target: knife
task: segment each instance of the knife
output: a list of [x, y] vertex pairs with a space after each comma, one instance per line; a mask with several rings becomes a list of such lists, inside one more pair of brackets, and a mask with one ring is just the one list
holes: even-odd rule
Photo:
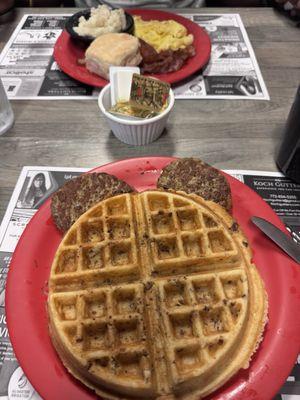
[[296, 244], [291, 238], [274, 225], [266, 220], [256, 216], [252, 216], [251, 220], [262, 232], [272, 240], [283, 250], [295, 261], [300, 265], [300, 245]]

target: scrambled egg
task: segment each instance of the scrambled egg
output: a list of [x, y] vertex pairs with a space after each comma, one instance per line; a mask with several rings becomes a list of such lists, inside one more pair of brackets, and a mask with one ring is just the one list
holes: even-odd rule
[[188, 34], [187, 30], [184, 26], [173, 20], [158, 21], [156, 20], [144, 21], [140, 16], [134, 16], [135, 28], [135, 36], [142, 39], [149, 44], [158, 52], [165, 50], [176, 50], [184, 48], [193, 43], [193, 34]]

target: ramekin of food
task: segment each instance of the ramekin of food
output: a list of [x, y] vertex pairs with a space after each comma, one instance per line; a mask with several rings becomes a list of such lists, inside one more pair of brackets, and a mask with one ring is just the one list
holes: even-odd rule
[[140, 146], [148, 144], [154, 141], [160, 137], [167, 123], [170, 113], [173, 108], [175, 100], [173, 91], [170, 89], [167, 107], [158, 115], [151, 118], [143, 119], [129, 119], [125, 117], [114, 115], [108, 111], [111, 107], [111, 103], [110, 84], [107, 84], [101, 91], [98, 98], [98, 104], [101, 111], [104, 115], [110, 128], [116, 137], [121, 141], [127, 144]]
[[[91, 13], [91, 9], [87, 9], [79, 11], [67, 19], [65, 26], [66, 31], [69, 33], [72, 38], [72, 39], [81, 44], [86, 46], [90, 45], [93, 40], [95, 40], [95, 37], [87, 35], [83, 36], [78, 34], [74, 29], [75, 26], [76, 28], [79, 24], [79, 20], [82, 16], [86, 18], [87, 19], [90, 17]], [[125, 12], [126, 21], [126, 25], [125, 29], [122, 30], [121, 33], [125, 33], [132, 34], [134, 29], [134, 22], [133, 17], [129, 14]]]

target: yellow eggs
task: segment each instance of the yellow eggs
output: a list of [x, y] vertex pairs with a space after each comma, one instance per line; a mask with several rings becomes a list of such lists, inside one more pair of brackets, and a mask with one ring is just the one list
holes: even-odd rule
[[158, 52], [165, 50], [174, 50], [182, 49], [192, 44], [193, 40], [193, 34], [188, 34], [187, 30], [184, 26], [173, 20], [158, 21], [156, 20], [144, 21], [140, 16], [134, 16], [135, 28], [135, 36], [142, 39], [149, 44]]

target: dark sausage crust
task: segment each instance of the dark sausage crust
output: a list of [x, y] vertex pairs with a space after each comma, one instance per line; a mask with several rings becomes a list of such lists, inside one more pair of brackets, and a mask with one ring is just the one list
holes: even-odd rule
[[232, 201], [230, 187], [225, 177], [221, 173], [220, 171], [198, 159], [190, 158], [184, 158], [173, 161], [163, 169], [157, 183], [158, 188], [167, 190], [170, 189], [177, 191], [183, 191], [189, 194], [192, 193], [196, 194], [202, 197], [206, 200], [210, 200], [221, 205], [223, 207], [230, 212], [232, 207]]
[[69, 181], [65, 184], [52, 196], [51, 203], [51, 211], [53, 219], [56, 225], [61, 231], [66, 232], [79, 217], [95, 204], [100, 201], [119, 194], [133, 192], [133, 188], [123, 181], [111, 175], [104, 173], [91, 173], [89, 174], [85, 174]]

